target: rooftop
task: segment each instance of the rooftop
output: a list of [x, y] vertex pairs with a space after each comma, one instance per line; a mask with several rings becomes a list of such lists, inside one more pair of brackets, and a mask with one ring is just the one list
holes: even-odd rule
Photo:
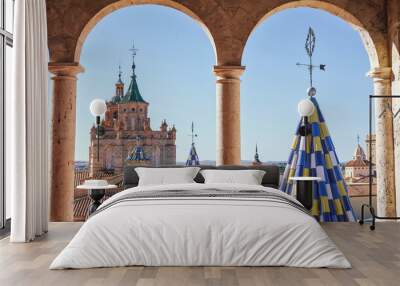
[[364, 151], [360, 144], [357, 144], [356, 148], [353, 155], [353, 159], [345, 164], [345, 167], [367, 167], [369, 166], [369, 162], [366, 158], [365, 152]]

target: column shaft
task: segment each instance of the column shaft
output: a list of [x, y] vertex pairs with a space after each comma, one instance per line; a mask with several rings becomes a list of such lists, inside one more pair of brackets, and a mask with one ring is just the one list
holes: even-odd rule
[[241, 163], [240, 126], [240, 77], [244, 70], [244, 66], [214, 66], [214, 72], [217, 77], [216, 86], [216, 152], [216, 165], [238, 165]]
[[376, 145], [376, 161], [377, 183], [377, 212], [378, 216], [395, 216], [396, 214], [394, 164], [393, 126], [392, 100], [391, 96], [391, 90], [392, 72], [391, 68], [378, 68], [371, 71], [368, 75], [374, 79], [374, 89], [375, 95], [388, 96], [384, 98], [375, 98], [375, 123]]
[[73, 221], [74, 178], [75, 144], [76, 112], [76, 87], [77, 81], [76, 74], [84, 70], [79, 64], [73, 63], [49, 63], [49, 71], [55, 75], [52, 77], [53, 83], [53, 89], [51, 133], [51, 190], [50, 221]]
[[[388, 1], [387, 9], [388, 19], [388, 27], [389, 47], [391, 58], [391, 64], [394, 77], [392, 83], [392, 95], [400, 95], [400, 5], [399, 1]], [[394, 140], [394, 149], [395, 171], [396, 195], [396, 206], [397, 216], [400, 216], [400, 113], [397, 116], [393, 118]], [[400, 98], [393, 98], [393, 111], [395, 115], [400, 109]]]

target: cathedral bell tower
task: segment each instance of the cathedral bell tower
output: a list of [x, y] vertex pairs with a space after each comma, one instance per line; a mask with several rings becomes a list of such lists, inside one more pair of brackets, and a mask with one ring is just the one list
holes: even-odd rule
[[116, 90], [114, 95], [111, 101], [114, 103], [119, 103], [123, 99], [124, 93], [124, 83], [122, 82], [121, 75], [122, 75], [121, 66], [119, 66], [118, 76], [118, 80], [115, 85]]
[[[137, 81], [135, 59], [137, 50], [133, 45], [132, 50], [132, 61], [130, 81], [127, 86], [127, 91], [124, 90], [124, 84], [120, 66], [118, 72], [118, 79], [115, 83], [115, 92], [110, 101], [106, 102], [107, 108], [104, 119], [101, 124], [102, 133], [98, 144], [96, 136], [96, 129], [92, 129], [91, 133], [89, 151], [89, 168], [91, 175], [100, 174], [105, 171], [112, 171], [116, 174], [122, 174], [125, 165], [138, 166], [149, 166], [172, 165], [176, 165], [176, 127], [168, 128], [167, 120], [163, 120], [160, 130], [152, 130], [148, 115], [149, 103], [145, 101], [140, 92]], [[98, 150], [100, 155], [98, 161], [96, 156]]]

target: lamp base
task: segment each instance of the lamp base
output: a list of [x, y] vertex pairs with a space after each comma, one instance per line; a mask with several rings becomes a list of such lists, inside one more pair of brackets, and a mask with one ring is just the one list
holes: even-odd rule
[[101, 200], [104, 196], [105, 194], [105, 190], [103, 189], [91, 189], [87, 192], [89, 193], [89, 197], [93, 200], [90, 206], [89, 207], [89, 211], [88, 209], [89, 216], [97, 210], [97, 209], [101, 204]]
[[306, 209], [310, 210], [312, 209], [313, 199], [313, 181], [307, 180], [300, 180], [302, 181], [297, 181], [296, 192], [296, 199], [301, 202]]

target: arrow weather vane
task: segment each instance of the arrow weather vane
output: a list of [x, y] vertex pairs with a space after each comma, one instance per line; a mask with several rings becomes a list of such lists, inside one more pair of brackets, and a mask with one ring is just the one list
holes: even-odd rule
[[307, 64], [300, 63], [296, 63], [297, 66], [305, 66], [307, 67], [309, 71], [310, 83], [310, 88], [313, 87], [313, 70], [314, 68], [318, 68], [323, 71], [325, 71], [325, 64], [315, 65], [313, 65], [312, 58], [314, 52], [316, 39], [315, 34], [312, 28], [310, 26], [308, 33], [306, 41], [305, 46], [306, 51], [309, 57], [309, 63]]

